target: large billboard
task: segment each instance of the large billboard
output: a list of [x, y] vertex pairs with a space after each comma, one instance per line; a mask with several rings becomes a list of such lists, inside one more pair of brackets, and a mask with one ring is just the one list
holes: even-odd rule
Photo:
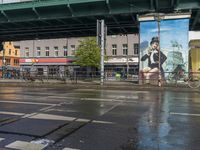
[[153, 75], [159, 72], [162, 79], [164, 79], [168, 80], [170, 75], [174, 72], [176, 72], [180, 69], [185, 70], [183, 71], [188, 71], [188, 39], [189, 23], [189, 19], [177, 19], [173, 20], [161, 20], [160, 22], [156, 21], [150, 21], [140, 22], [140, 71], [144, 73], [144, 77], [148, 80], [150, 80]]

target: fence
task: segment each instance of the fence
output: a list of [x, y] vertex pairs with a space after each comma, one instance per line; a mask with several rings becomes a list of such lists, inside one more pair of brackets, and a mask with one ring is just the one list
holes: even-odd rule
[[[124, 75], [117, 72], [105, 72], [104, 78], [104, 82], [113, 82], [111, 81], [120, 82], [127, 82], [140, 84], [145, 85], [143, 84], [155, 85], [155, 86], [159, 85], [159, 83], [163, 86], [171, 86], [188, 85], [188, 81], [192, 81], [200, 84], [200, 72], [163, 72], [165, 73], [161, 74], [158, 72], [151, 72], [151, 76], [147, 78], [147, 72], [140, 72], [139, 75], [127, 74], [129, 75]], [[72, 71], [74, 72], [64, 71], [45, 72], [35, 71], [36, 72], [26, 71], [11, 72], [7, 71], [9, 72], [5, 72], [3, 78], [12, 79], [20, 79], [26, 81], [35, 81], [48, 82], [52, 80], [56, 80], [65, 82], [69, 81], [73, 83], [77, 83], [82, 81], [94, 83], [99, 83], [100, 81], [100, 72], [98, 71], [89, 71], [91, 72], [83, 71]], [[198, 78], [198, 83], [197, 81]]]

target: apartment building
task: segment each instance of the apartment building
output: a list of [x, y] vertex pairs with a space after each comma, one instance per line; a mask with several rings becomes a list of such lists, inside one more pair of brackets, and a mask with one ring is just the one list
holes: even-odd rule
[[[196, 40], [190, 40], [189, 45], [190, 48], [189, 53], [189, 69], [194, 72], [200, 72], [200, 40], [198, 39], [194, 39]], [[199, 76], [200, 78], [200, 73]]]
[[4, 48], [5, 52], [1, 51], [0, 54], [0, 75], [2, 78], [2, 73], [4, 70], [4, 77], [10, 78], [12, 77], [16, 77], [16, 75], [17, 75], [20, 68], [19, 62], [20, 56], [20, 47], [17, 45], [15, 45], [14, 47], [13, 42], [5, 42], [4, 44]]
[[[60, 39], [34, 40], [15, 42], [16, 45], [20, 45], [21, 54], [20, 65], [22, 70], [37, 72], [41, 74], [54, 74], [68, 71], [72, 71], [75, 69], [79, 69], [79, 67], [73, 64], [75, 51], [79, 44], [79, 41], [84, 38], [62, 38]], [[105, 55], [109, 58], [105, 62], [105, 71], [110, 73], [115, 72], [121, 72], [135, 74], [138, 72], [138, 62], [139, 38], [137, 34], [131, 34], [129, 35], [115, 35], [107, 37]]]

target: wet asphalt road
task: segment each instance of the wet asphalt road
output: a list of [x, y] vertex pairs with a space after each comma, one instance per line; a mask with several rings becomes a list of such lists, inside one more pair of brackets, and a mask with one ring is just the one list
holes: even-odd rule
[[[12, 144], [17, 141], [21, 141], [34, 144], [47, 145], [41, 148], [34, 148], [37, 150], [43, 149], [48, 150], [124, 150], [199, 150], [200, 144], [200, 94], [196, 92], [166, 91], [134, 91], [122, 90], [78, 89], [52, 88], [44, 88], [0, 87], [0, 148], [11, 149], [24, 149]], [[27, 146], [25, 149], [29, 150], [34, 149]]]

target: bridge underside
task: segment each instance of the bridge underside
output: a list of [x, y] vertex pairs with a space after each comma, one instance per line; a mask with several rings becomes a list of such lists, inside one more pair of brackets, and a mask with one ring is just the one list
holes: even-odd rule
[[190, 30], [200, 30], [200, 4], [199, 0], [159, 0], [91, 0], [39, 0], [35, 1], [30, 1], [18, 3], [2, 4], [0, 6], [0, 40], [3, 41], [24, 40], [29, 39], [42, 39], [68, 37], [93, 36], [96, 35], [96, 19], [105, 19], [105, 22], [108, 28], [108, 34], [119, 34], [138, 33], [139, 31], [137, 17], [139, 15], [150, 13], [170, 13], [191, 12], [192, 16], [190, 20]]

